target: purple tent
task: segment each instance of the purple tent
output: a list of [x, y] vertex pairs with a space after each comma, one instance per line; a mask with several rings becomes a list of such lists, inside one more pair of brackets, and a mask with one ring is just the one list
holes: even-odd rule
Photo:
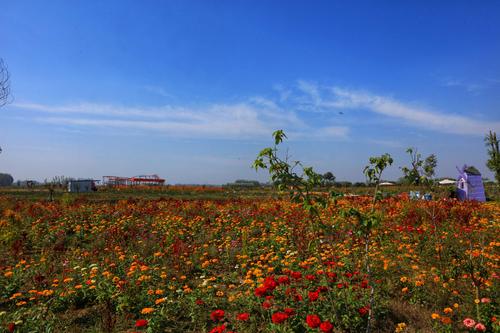
[[467, 167], [465, 164], [461, 171], [458, 167], [459, 175], [457, 179], [457, 197], [461, 200], [476, 200], [482, 202], [486, 201], [483, 183], [482, 178], [480, 172], [476, 168], [472, 167]]

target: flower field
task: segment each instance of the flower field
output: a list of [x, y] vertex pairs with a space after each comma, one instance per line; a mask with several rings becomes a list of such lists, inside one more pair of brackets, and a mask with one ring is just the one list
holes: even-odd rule
[[358, 220], [345, 212], [352, 208], [362, 212], [372, 209], [371, 197], [340, 197], [335, 203], [319, 211], [321, 219], [312, 221], [301, 206], [284, 199], [133, 199], [110, 202], [93, 202], [85, 200], [46, 202], [15, 199], [0, 196], [0, 331], [9, 332], [364, 332], [371, 313], [371, 332], [499, 332], [498, 317], [499, 245], [500, 205], [493, 203], [459, 202], [454, 200], [412, 201], [403, 195], [376, 202], [375, 210], [382, 220], [372, 231], [369, 257], [371, 272], [366, 271], [365, 239], [358, 232]]

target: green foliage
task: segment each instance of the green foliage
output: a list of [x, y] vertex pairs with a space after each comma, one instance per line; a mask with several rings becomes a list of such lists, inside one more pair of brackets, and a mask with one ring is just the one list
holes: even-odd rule
[[299, 161], [288, 162], [288, 156], [280, 157], [278, 147], [283, 141], [286, 135], [282, 130], [278, 130], [273, 133], [275, 143], [274, 147], [268, 147], [261, 150], [253, 164], [252, 168], [259, 169], [268, 169], [272, 182], [281, 193], [287, 191], [292, 202], [300, 203], [310, 216], [319, 218], [318, 208], [327, 206], [327, 200], [323, 196], [313, 193], [314, 188], [322, 184], [322, 176], [314, 171], [312, 167], [305, 166]]
[[336, 178], [332, 172], [329, 171], [322, 175], [322, 185], [325, 186], [331, 186], [335, 184], [335, 180]]
[[435, 174], [435, 169], [437, 165], [437, 158], [435, 154], [432, 154], [423, 160], [422, 155], [418, 152], [416, 148], [409, 147], [406, 151], [410, 156], [410, 160], [411, 166], [407, 167], [406, 166], [401, 168], [404, 175], [403, 179], [405, 183], [412, 185], [428, 185], [432, 184], [432, 178]]
[[497, 139], [496, 132], [490, 131], [488, 135], [485, 138], [485, 143], [488, 149], [488, 154], [489, 158], [486, 164], [487, 167], [494, 173], [497, 184], [500, 184], [500, 155], [499, 144], [500, 140]]
[[10, 186], [12, 185], [14, 180], [12, 176], [9, 174], [4, 173], [0, 173], [0, 186]]
[[381, 176], [384, 170], [393, 163], [393, 159], [388, 152], [378, 157], [369, 157], [369, 165], [365, 166], [364, 171], [363, 171], [369, 183], [378, 185], [381, 179]]

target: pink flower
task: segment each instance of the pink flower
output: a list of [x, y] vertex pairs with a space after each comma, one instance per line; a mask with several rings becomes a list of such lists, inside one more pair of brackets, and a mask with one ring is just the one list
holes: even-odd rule
[[490, 299], [485, 297], [486, 298], [481, 298], [481, 303], [489, 303], [492, 301]]
[[487, 330], [486, 329], [485, 325], [484, 325], [481, 323], [477, 323], [474, 328], [475, 328], [476, 332], [477, 331], [483, 332]]
[[463, 324], [468, 328], [473, 328], [475, 324], [476, 324], [474, 320], [470, 318], [467, 318], [463, 320]]

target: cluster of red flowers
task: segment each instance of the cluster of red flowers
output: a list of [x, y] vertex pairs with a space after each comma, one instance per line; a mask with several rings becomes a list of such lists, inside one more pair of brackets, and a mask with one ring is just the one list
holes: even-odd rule
[[307, 315], [306, 317], [306, 321], [307, 325], [311, 328], [319, 328], [320, 331], [326, 333], [331, 333], [333, 330], [333, 325], [328, 321], [324, 321], [322, 322], [319, 316], [314, 314], [312, 315]]

